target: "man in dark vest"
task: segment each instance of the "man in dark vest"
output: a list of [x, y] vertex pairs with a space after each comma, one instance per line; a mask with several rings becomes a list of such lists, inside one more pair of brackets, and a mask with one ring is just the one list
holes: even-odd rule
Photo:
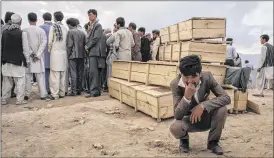
[[99, 71], [100, 68], [104, 68], [105, 64], [106, 51], [101, 50], [101, 43], [103, 32], [101, 24], [100, 25], [99, 20], [97, 17], [97, 11], [94, 9], [90, 9], [89, 11], [88, 9], [88, 14], [90, 22], [90, 30], [87, 36], [87, 42], [85, 46], [85, 50], [87, 51], [88, 60], [89, 64], [90, 88], [90, 94], [86, 97], [88, 98], [93, 97], [97, 97], [101, 95], [101, 91]]
[[7, 101], [10, 97], [13, 84], [14, 80], [16, 87], [17, 99], [16, 104], [18, 105], [28, 103], [24, 100], [25, 84], [25, 80], [26, 68], [29, 64], [29, 48], [27, 34], [24, 32], [22, 32], [20, 26], [21, 26], [22, 18], [17, 14], [13, 14], [11, 17], [12, 24], [3, 32], [1, 42], [2, 47], [1, 48], [2, 55], [1, 59], [2, 63], [3, 85], [2, 90], [2, 99], [1, 101], [2, 105], [7, 104]]
[[269, 36], [265, 34], [260, 36], [261, 40], [260, 41], [262, 45], [261, 52], [261, 57], [257, 71], [256, 84], [256, 89], [258, 90], [258, 94], [254, 94], [254, 96], [259, 97], [264, 97], [263, 91], [265, 86], [266, 80], [267, 78], [268, 80], [268, 81], [272, 86], [273, 88], [273, 65], [274, 61], [273, 49], [273, 45], [272, 45], [268, 43], [269, 39]]

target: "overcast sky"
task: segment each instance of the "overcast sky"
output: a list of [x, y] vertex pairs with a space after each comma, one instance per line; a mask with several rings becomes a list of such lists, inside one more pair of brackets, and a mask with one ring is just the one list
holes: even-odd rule
[[271, 38], [270, 43], [273, 43], [273, 2], [271, 1], [259, 2], [261, 1], [239, 2], [234, 1], [225, 2], [215, 1], [201, 2], [173, 1], [175, 2], [153, 1], [148, 2], [140, 1], [131, 2], [129, 1], [101, 1], [103, 2], [85, 1], [81, 2], [77, 1], [10, 1], [12, 2], [2, 1], [2, 5], [1, 14], [3, 18], [6, 11], [12, 11], [21, 15], [23, 19], [23, 28], [28, 27], [27, 16], [28, 12], [35, 12], [39, 18], [38, 24], [43, 24], [42, 13], [47, 12], [53, 13], [56, 11], [62, 11], [64, 14], [66, 19], [70, 17], [75, 17], [79, 19], [82, 25], [88, 21], [87, 13], [88, 9], [96, 9], [98, 12], [98, 17], [104, 29], [105, 28], [112, 28], [116, 18], [120, 16], [124, 17], [127, 25], [131, 22], [135, 22], [138, 27], [145, 27], [148, 32], [154, 29], [159, 29], [191, 18], [192, 17], [227, 17], [227, 37], [233, 37], [237, 52], [245, 54], [260, 54], [260, 47], [259, 36], [263, 33], [268, 34]]

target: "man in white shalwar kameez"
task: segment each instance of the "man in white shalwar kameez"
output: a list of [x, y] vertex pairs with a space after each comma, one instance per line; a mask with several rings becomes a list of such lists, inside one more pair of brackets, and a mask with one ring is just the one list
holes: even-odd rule
[[258, 71], [256, 79], [256, 88], [258, 92], [257, 94], [253, 94], [253, 96], [260, 97], [264, 97], [263, 91], [265, 87], [266, 80], [267, 78], [269, 83], [270, 82], [273, 86], [273, 66], [274, 64], [273, 45], [272, 45], [268, 43], [269, 40], [269, 36], [267, 35], [261, 35], [261, 45], [262, 43], [261, 52], [261, 58], [259, 64]]
[[66, 86], [66, 73], [68, 66], [68, 61], [66, 49], [66, 39], [68, 30], [67, 29], [62, 23], [62, 21], [64, 17], [63, 13], [59, 11], [54, 13], [54, 19], [55, 23], [51, 26], [49, 34], [49, 38], [48, 47], [50, 54], [50, 89], [52, 97], [51, 99], [56, 100], [54, 99], [62, 98], [65, 96]]
[[47, 96], [46, 85], [45, 80], [44, 51], [45, 47], [46, 49], [47, 39], [46, 34], [44, 30], [37, 26], [36, 25], [37, 19], [37, 15], [34, 13], [28, 13], [28, 18], [30, 26], [27, 28], [23, 30], [23, 31], [27, 33], [28, 37], [28, 41], [30, 50], [30, 66], [27, 71], [26, 76], [26, 92], [25, 96], [28, 98], [31, 92], [31, 80], [32, 74], [35, 74], [36, 79], [39, 87], [40, 95], [41, 100], [45, 100]]
[[25, 73], [26, 68], [29, 64], [29, 51], [27, 34], [21, 30], [20, 25], [21, 27], [22, 18], [17, 14], [13, 14], [11, 17], [12, 25], [7, 28], [2, 34], [1, 43], [1, 50], [2, 56], [1, 60], [2, 64], [2, 71], [3, 79], [2, 96], [1, 101], [2, 105], [8, 104], [7, 100], [10, 98], [13, 85], [13, 81], [15, 82], [17, 95], [16, 96], [17, 99], [16, 104], [18, 105], [28, 103], [24, 100], [25, 82]]

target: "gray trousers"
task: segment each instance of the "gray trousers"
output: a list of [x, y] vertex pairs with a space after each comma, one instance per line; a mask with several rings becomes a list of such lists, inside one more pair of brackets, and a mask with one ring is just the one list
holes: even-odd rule
[[24, 100], [25, 92], [25, 76], [21, 77], [15, 77], [3, 76], [2, 93], [2, 100], [7, 101], [11, 96], [11, 91], [13, 87], [14, 82], [15, 84], [15, 88], [17, 101], [21, 102], [22, 101]]
[[208, 142], [211, 141], [219, 141], [221, 136], [222, 130], [224, 127], [225, 122], [227, 113], [227, 108], [225, 107], [221, 107], [221, 108], [214, 110], [213, 110], [209, 113], [206, 111], [203, 112], [201, 119], [201, 121], [197, 123], [191, 124], [190, 120], [190, 116], [186, 116], [181, 120], [174, 120], [171, 125], [169, 129], [173, 136], [177, 139], [188, 139], [187, 131], [188, 132], [199, 132], [206, 131], [210, 129], [208, 138]]
[[100, 87], [100, 80], [98, 64], [99, 64], [98, 62], [99, 58], [97, 57], [90, 57], [88, 58], [89, 62], [89, 77], [90, 83], [89, 81], [90, 87], [90, 94], [92, 95], [96, 95], [101, 94]]
[[256, 80], [256, 88], [258, 92], [259, 95], [263, 95], [263, 89], [264, 91], [266, 81], [265, 70], [263, 67], [260, 71], [260, 72], [257, 73]]
[[46, 89], [49, 94], [50, 91], [49, 79], [50, 75], [50, 68], [46, 68], [45, 71], [45, 77]]
[[76, 94], [77, 92], [81, 92], [82, 90], [82, 79], [84, 68], [84, 59], [80, 59], [80, 58], [78, 59], [69, 59], [69, 69], [71, 81], [71, 93]]

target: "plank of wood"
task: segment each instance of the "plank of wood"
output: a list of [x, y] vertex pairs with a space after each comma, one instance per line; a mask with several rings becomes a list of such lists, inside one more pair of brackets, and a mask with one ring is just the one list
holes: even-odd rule
[[112, 69], [112, 77], [123, 79], [127, 79], [126, 80], [128, 79], [129, 72], [130, 71], [126, 70]]
[[162, 86], [166, 87], [170, 87], [170, 82], [177, 76], [176, 71], [174, 74], [170, 74], [170, 76], [166, 76], [153, 74], [149, 74], [149, 84], [154, 85]]
[[[153, 106], [145, 102], [138, 100], [137, 101], [137, 108], [140, 112], [141, 111], [146, 114], [149, 115], [154, 118], [157, 118], [158, 110], [159, 109], [155, 106]], [[167, 107], [163, 107], [159, 108], [160, 112], [159, 110], [159, 117], [162, 118], [168, 118], [173, 117], [174, 113], [174, 107], [172, 106], [165, 106]]]
[[248, 99], [248, 92], [236, 91], [235, 92], [234, 96], [235, 94], [235, 101], [247, 101]]
[[135, 98], [132, 97], [126, 94], [122, 93], [122, 103], [124, 103], [132, 107], [135, 107], [136, 105], [136, 103]]
[[239, 101], [234, 101], [234, 110], [242, 111], [246, 111], [247, 105], [247, 100], [245, 101], [241, 101], [237, 100]]
[[172, 47], [172, 52], [180, 52], [181, 50], [180, 51], [181, 46], [181, 43], [175, 43], [177, 44], [173, 44]]
[[160, 36], [164, 35], [168, 35], [169, 33], [169, 28], [167, 27], [163, 28], [161, 28], [160, 31]]
[[196, 39], [205, 39], [210, 38], [208, 39], [213, 38], [225, 38], [226, 30], [227, 29], [193, 29], [193, 38]]
[[145, 73], [141, 72], [142, 73], [138, 72], [132, 72], [131, 75], [131, 81], [133, 81], [145, 83], [146, 81], [146, 71]]
[[164, 43], [169, 42], [169, 34], [165, 34], [167, 35], [161, 35], [161, 43]]
[[174, 25], [169, 26], [169, 31], [170, 35], [172, 33], [177, 33], [178, 32], [177, 27], [178, 24], [174, 24]]
[[205, 20], [193, 20], [193, 28], [195, 29], [199, 28], [197, 29], [201, 29], [206, 28], [204, 29], [213, 28], [226, 28], [226, 24], [224, 19], [220, 20], [211, 20], [207, 19]]
[[146, 71], [147, 64], [145, 63], [132, 63], [132, 67], [131, 71], [134, 72], [138, 72], [141, 73], [139, 72], [145, 73]]
[[164, 56], [165, 46], [160, 46], [159, 49], [159, 60], [163, 60], [164, 58]]
[[169, 76], [170, 74], [174, 74], [176, 71], [176, 66], [174, 65], [158, 65], [150, 64], [150, 69], [149, 73], [151, 74], [155, 74]]
[[194, 55], [198, 55], [200, 58], [202, 62], [215, 62], [224, 63], [225, 61], [226, 54], [214, 53], [210, 52], [206, 52], [190, 51], [181, 51], [181, 58], [186, 57], [184, 56]]
[[250, 100], [248, 100], [247, 103], [247, 107], [257, 114], [261, 115], [259, 114], [261, 114], [260, 111], [259, 105]]
[[171, 33], [170, 36], [170, 42], [178, 41], [178, 32], [174, 32], [176, 33]]
[[112, 68], [113, 69], [123, 70], [127, 70], [128, 72], [129, 68], [129, 63], [127, 62], [117, 61], [113, 61]]
[[192, 38], [192, 30], [182, 30], [184, 31], [180, 31], [179, 34], [179, 40], [184, 41], [193, 39]]
[[197, 51], [204, 52], [217, 53], [226, 54], [226, 45], [220, 44], [205, 43], [201, 42], [200, 43], [198, 42], [189, 42], [189, 49], [187, 50], [192, 51]]
[[189, 20], [181, 22], [178, 23], [179, 27], [178, 26], [179, 30], [177, 31], [181, 32], [182, 31], [191, 30], [192, 28], [192, 20]]
[[212, 65], [206, 64], [202, 64], [202, 71], [205, 71], [203, 72], [207, 71], [211, 72], [214, 76], [225, 76], [226, 74], [226, 67]]

